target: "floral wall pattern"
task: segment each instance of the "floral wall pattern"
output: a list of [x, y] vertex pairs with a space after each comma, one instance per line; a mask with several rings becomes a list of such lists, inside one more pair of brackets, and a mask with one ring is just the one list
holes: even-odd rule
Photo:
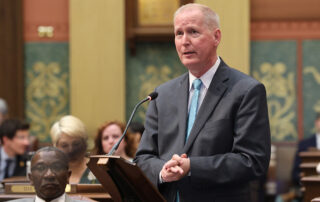
[[50, 140], [49, 132], [53, 123], [62, 116], [69, 113], [69, 68], [68, 61], [69, 63], [68, 44], [66, 43], [26, 43], [25, 46], [26, 61], [25, 66], [25, 95], [26, 103], [25, 101], [26, 117], [28, 122], [31, 123], [31, 135], [36, 135], [41, 142], [49, 142]]
[[315, 131], [314, 126], [314, 121], [316, 116], [316, 112], [320, 112], [320, 59], [319, 55], [320, 51], [320, 40], [305, 40], [302, 45], [303, 51], [303, 95], [304, 117], [304, 136], [308, 137], [308, 136], [312, 135]]
[[296, 93], [296, 42], [292, 41], [253, 41], [251, 44], [251, 72], [252, 76], [264, 84], [267, 92], [268, 106], [272, 140], [275, 141], [295, 141], [297, 138], [297, 117], [296, 108], [297, 108]]
[[[164, 43], [141, 43], [137, 44], [136, 49], [136, 55], [131, 55], [127, 50], [126, 59], [126, 116], [128, 120], [132, 110], [137, 102], [142, 99], [146, 97], [149, 93], [153, 92], [156, 87], [161, 84], [180, 75], [186, 71], [185, 67], [181, 64], [176, 52], [175, 47], [173, 42], [168, 42]], [[144, 122], [145, 114], [148, 105], [144, 103], [138, 111], [134, 118], [135, 122], [136, 121]]]

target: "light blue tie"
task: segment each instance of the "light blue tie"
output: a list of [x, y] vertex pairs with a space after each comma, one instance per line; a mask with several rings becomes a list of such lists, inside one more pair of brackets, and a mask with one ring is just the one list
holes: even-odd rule
[[188, 118], [188, 124], [186, 137], [186, 141], [187, 141], [192, 128], [197, 115], [198, 103], [200, 92], [201, 87], [202, 83], [200, 79], [195, 79], [193, 82], [194, 91], [192, 96], [191, 101]]
[[[193, 97], [192, 95], [191, 101], [189, 113], [188, 118], [188, 125], [186, 137], [186, 141], [187, 141], [191, 130], [195, 120], [197, 113], [198, 103], [200, 92], [201, 87], [202, 83], [200, 79], [195, 79], [192, 84], [194, 88]], [[180, 201], [179, 192], [178, 190], [175, 202], [179, 202]]]

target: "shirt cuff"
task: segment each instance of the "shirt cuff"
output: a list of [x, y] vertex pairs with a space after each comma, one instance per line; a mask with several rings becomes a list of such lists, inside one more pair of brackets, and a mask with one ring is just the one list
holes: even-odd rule
[[161, 171], [160, 170], [159, 177], [159, 183], [162, 184], [163, 182], [161, 175]]

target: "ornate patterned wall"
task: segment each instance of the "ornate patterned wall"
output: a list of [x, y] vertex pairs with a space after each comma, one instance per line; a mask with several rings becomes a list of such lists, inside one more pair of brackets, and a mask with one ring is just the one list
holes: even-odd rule
[[[126, 60], [126, 115], [127, 121], [136, 103], [140, 100], [144, 98], [156, 88], [159, 85], [167, 81], [180, 75], [186, 71], [183, 65], [181, 64], [176, 52], [175, 47], [173, 42], [169, 42], [165, 43], [138, 43], [136, 47], [136, 55], [130, 55], [127, 47]], [[140, 108], [134, 118], [134, 120], [144, 122], [145, 114], [147, 108], [147, 104], [143, 104]]]
[[26, 117], [28, 122], [31, 123], [31, 135], [36, 135], [42, 143], [50, 141], [49, 134], [50, 129], [53, 123], [63, 115], [69, 114], [69, 59], [69, 52], [68, 54], [69, 47], [68, 43], [30, 43], [25, 43], [25, 103]]
[[296, 41], [253, 41], [251, 44], [251, 74], [265, 85], [267, 91], [267, 95], [269, 112], [269, 116], [271, 128], [272, 141], [293, 141], [297, 139], [297, 115], [296, 110], [297, 106], [296, 95]]
[[[306, 40], [302, 41], [302, 81], [299, 81], [299, 59], [298, 55], [300, 46], [296, 40], [257, 40], [251, 42], [251, 65], [250, 74], [258, 80], [265, 84], [267, 90], [267, 94], [272, 137], [272, 142], [295, 142], [300, 138], [308, 137], [313, 131], [313, 124], [316, 111], [320, 111], [320, 93], [318, 93], [320, 85], [320, 58], [318, 54], [320, 51], [320, 40]], [[173, 44], [169, 43], [141, 43], [136, 46], [136, 55], [130, 55], [128, 51], [126, 57], [126, 98], [127, 102], [126, 107], [127, 114], [126, 115], [128, 119], [133, 108], [136, 103], [150, 93], [156, 86], [181, 74], [186, 71], [176, 54], [175, 48]], [[145, 111], [148, 104], [144, 104], [135, 117], [135, 120], [144, 121]], [[299, 120], [302, 120], [303, 133], [299, 137], [298, 126]], [[298, 104], [302, 105], [303, 114], [299, 117], [298, 108]], [[302, 89], [303, 97], [298, 97], [299, 85]]]
[[303, 54], [303, 96], [304, 118], [304, 136], [309, 136], [316, 131], [314, 131], [314, 126], [315, 112], [320, 112], [320, 59], [319, 55], [320, 51], [320, 40], [306, 40], [302, 42]]

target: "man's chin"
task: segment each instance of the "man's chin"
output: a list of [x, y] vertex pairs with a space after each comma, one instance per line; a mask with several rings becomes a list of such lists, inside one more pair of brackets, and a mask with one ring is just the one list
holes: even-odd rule
[[61, 196], [64, 192], [59, 189], [59, 186], [55, 185], [46, 185], [42, 187], [41, 188], [41, 193], [39, 193], [39, 197], [45, 199], [53, 199], [58, 197]]

